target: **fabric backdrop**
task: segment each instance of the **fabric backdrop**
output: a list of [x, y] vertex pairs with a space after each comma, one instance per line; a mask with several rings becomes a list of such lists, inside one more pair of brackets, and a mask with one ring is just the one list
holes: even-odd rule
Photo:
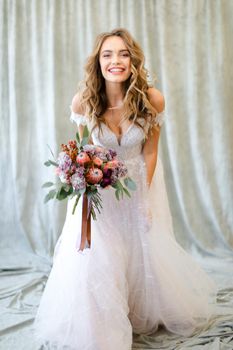
[[[2, 315], [0, 323], [0, 349], [25, 349], [37, 349], [30, 339], [30, 327], [52, 264], [53, 249], [61, 231], [66, 212], [66, 203], [54, 202], [42, 204], [46, 192], [40, 185], [54, 177], [53, 171], [42, 164], [50, 157], [49, 147], [57, 154], [61, 143], [75, 136], [75, 126], [69, 122], [69, 106], [74, 95], [79, 81], [83, 78], [83, 68], [86, 58], [91, 52], [96, 34], [118, 27], [126, 27], [141, 45], [144, 51], [151, 81], [156, 78], [154, 85], [165, 95], [166, 107], [166, 123], [161, 132], [160, 153], [165, 169], [165, 176], [176, 237], [180, 244], [197, 258], [206, 270], [210, 272], [219, 284], [219, 318], [215, 323], [214, 334], [201, 335], [193, 340], [182, 340], [187, 345], [204, 346], [203, 339], [209, 339], [206, 344], [211, 343], [211, 349], [222, 349], [230, 340], [227, 328], [231, 325], [233, 290], [232, 272], [233, 258], [233, 113], [233, 47], [232, 43], [233, 27], [233, 1], [229, 0], [38, 0], [0, 0], [0, 56], [1, 60], [0, 83], [0, 143], [1, 162], [0, 171], [1, 194], [0, 223], [0, 269], [1, 273], [0, 308]], [[159, 335], [152, 339], [135, 339], [135, 346], [143, 348], [161, 348]], [[169, 349], [180, 342], [179, 338], [162, 335], [163, 342], [165, 337]]]

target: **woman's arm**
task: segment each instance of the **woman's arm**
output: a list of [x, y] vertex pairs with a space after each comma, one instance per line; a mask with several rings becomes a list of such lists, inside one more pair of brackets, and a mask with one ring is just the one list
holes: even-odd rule
[[[81, 106], [80, 101], [80, 97], [78, 93], [73, 97], [72, 101], [71, 106], [73, 112], [79, 114], [84, 115], [84, 112]], [[79, 125], [78, 127], [78, 131], [80, 138], [81, 141], [83, 136], [84, 125]]]
[[[157, 161], [158, 149], [158, 144], [160, 133], [160, 128], [161, 127], [157, 126], [153, 128], [151, 133], [149, 134], [143, 147], [143, 154], [146, 166], [147, 172], [147, 185], [150, 186], [155, 169]], [[165, 107], [165, 101], [163, 96], [160, 91], [154, 88], [149, 88], [148, 91], [149, 100], [153, 107], [157, 108], [156, 109], [159, 113], [163, 111]]]

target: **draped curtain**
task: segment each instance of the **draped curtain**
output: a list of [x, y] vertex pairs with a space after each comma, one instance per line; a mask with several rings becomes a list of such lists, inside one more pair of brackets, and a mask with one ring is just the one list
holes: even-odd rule
[[[78, 82], [83, 78], [85, 60], [91, 52], [96, 34], [118, 27], [123, 27], [129, 30], [142, 47], [146, 58], [145, 65], [149, 72], [149, 78], [164, 95], [166, 104], [166, 121], [161, 133], [159, 150], [164, 166], [166, 183], [175, 232], [178, 242], [187, 250], [205, 260], [207, 256], [231, 262], [233, 245], [233, 176], [233, 95], [233, 47], [232, 43], [233, 25], [233, 2], [228, 0], [45, 0], [0, 0], [0, 49], [1, 64], [0, 103], [1, 107], [0, 140], [1, 165], [0, 169], [1, 197], [0, 234], [1, 254], [0, 258], [3, 284], [0, 293], [10, 305], [20, 309], [16, 295], [21, 295], [21, 306], [30, 299], [31, 305], [26, 318], [28, 322], [32, 321], [41, 291], [51, 267], [53, 250], [65, 220], [66, 202], [42, 203], [46, 192], [41, 188], [42, 184], [55, 176], [52, 170], [42, 165], [50, 156], [49, 147], [57, 155], [61, 143], [74, 138], [76, 130], [69, 120], [69, 106], [76, 91]], [[10, 330], [13, 323], [11, 312], [3, 307], [6, 321], [2, 329]], [[19, 280], [16, 271], [28, 271], [23, 280]], [[15, 282], [9, 282], [9, 275]]]

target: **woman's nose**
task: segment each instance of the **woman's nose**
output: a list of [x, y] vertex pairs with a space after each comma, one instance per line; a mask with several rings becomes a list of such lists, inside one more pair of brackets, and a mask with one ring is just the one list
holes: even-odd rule
[[120, 58], [116, 55], [117, 56], [113, 56], [112, 60], [112, 64], [116, 65], [120, 64], [119, 59]]

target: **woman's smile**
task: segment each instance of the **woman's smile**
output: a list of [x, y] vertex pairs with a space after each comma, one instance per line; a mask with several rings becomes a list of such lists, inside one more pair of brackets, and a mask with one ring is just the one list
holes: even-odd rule
[[117, 74], [121, 74], [126, 70], [124, 68], [118, 67], [115, 67], [111, 68], [108, 70], [110, 73], [115, 75], [115, 74], [119, 75]]

